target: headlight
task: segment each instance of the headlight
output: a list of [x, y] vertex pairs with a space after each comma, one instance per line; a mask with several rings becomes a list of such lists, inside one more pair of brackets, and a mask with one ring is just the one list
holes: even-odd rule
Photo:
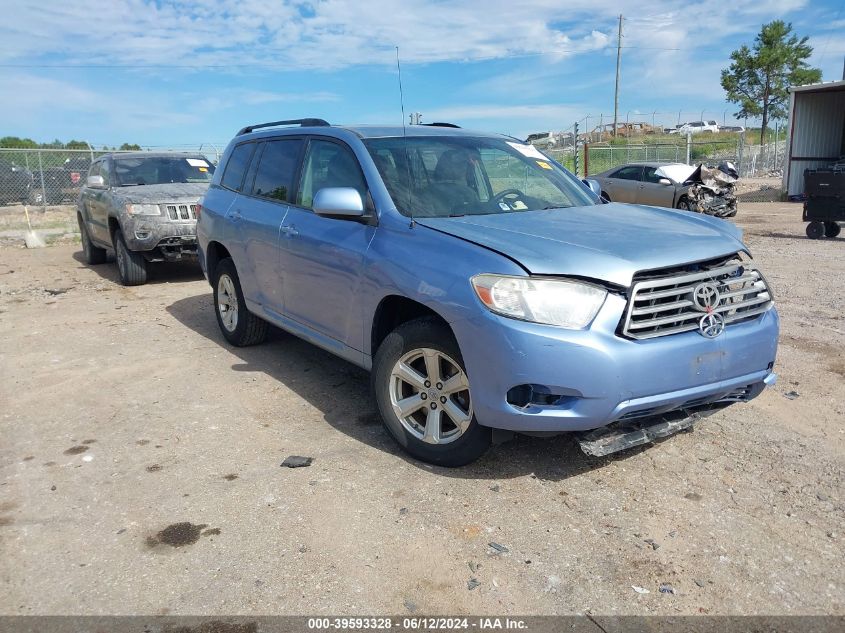
[[127, 212], [131, 215], [140, 215], [153, 216], [161, 214], [159, 205], [155, 204], [127, 204], [126, 207]]
[[590, 324], [603, 304], [607, 294], [605, 290], [598, 287], [574, 281], [539, 279], [482, 274], [471, 278], [472, 284], [480, 300], [493, 312], [512, 318], [573, 329], [582, 329]]

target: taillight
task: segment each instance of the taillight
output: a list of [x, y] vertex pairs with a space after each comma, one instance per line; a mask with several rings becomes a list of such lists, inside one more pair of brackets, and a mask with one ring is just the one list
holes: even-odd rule
[[196, 215], [196, 219], [199, 220], [201, 215], [202, 209], [202, 205], [199, 203], [196, 204], [196, 209], [195, 213]]

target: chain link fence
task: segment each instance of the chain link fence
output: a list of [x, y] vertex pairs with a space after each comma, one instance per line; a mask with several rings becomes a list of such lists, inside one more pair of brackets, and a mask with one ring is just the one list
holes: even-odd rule
[[[22, 149], [0, 148], [0, 205], [26, 204], [35, 207], [46, 207], [50, 205], [75, 204], [92, 162], [101, 155], [126, 153], [119, 150]], [[219, 151], [213, 150], [208, 158], [215, 164], [219, 158]]]
[[735, 165], [741, 178], [780, 176], [785, 158], [786, 140], [761, 145], [746, 145], [744, 135], [734, 138], [719, 141], [711, 138], [704, 140], [687, 139], [683, 137], [676, 142], [659, 142], [645, 143], [636, 139], [611, 143], [600, 143], [580, 142], [576, 145], [544, 150], [561, 164], [581, 177], [595, 175], [616, 167], [631, 163], [646, 162], [702, 164], [714, 166], [723, 161], [730, 161]]

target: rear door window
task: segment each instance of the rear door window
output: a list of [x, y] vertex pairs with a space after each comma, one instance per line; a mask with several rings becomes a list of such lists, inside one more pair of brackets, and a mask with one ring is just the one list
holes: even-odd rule
[[259, 160], [251, 190], [252, 195], [282, 202], [293, 202], [291, 195], [294, 177], [303, 143], [302, 139], [283, 139], [270, 141], [265, 144]]
[[241, 187], [243, 182], [245, 173], [248, 167], [250, 159], [255, 148], [256, 143], [245, 143], [235, 147], [232, 152], [226, 165], [221, 184], [223, 187], [237, 191], [241, 191]]

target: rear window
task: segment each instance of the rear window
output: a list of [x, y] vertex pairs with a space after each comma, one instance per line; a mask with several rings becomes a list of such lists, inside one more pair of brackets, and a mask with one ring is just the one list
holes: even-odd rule
[[255, 143], [245, 143], [234, 148], [227, 163], [221, 182], [222, 186], [233, 190], [240, 191], [246, 170], [255, 147]]
[[295, 171], [303, 140], [297, 139], [273, 141], [266, 143], [260, 157], [252, 190], [253, 195], [284, 202], [292, 201], [290, 195]]

